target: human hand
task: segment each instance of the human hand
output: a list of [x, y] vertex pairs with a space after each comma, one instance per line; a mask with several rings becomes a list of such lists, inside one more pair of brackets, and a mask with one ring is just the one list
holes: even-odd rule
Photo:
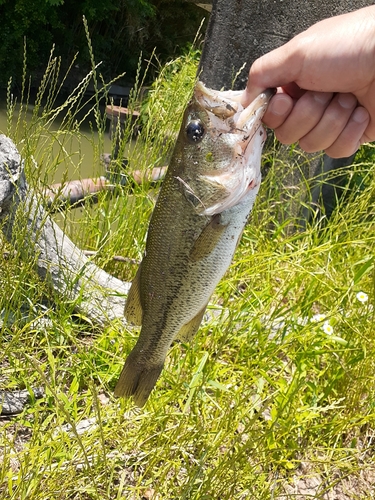
[[375, 141], [375, 5], [350, 13], [324, 20], [314, 25], [281, 47], [256, 60], [250, 70], [248, 84], [241, 101], [246, 106], [261, 92], [270, 87], [277, 87], [277, 93], [272, 99], [263, 120], [266, 125], [274, 129], [276, 137], [284, 144], [299, 142], [301, 148], [308, 152], [323, 150], [331, 157], [346, 157], [354, 153], [363, 142]]

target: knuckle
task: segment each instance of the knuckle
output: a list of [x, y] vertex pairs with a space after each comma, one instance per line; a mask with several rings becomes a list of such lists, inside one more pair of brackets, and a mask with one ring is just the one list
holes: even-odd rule
[[324, 148], [320, 145], [316, 143], [313, 138], [308, 137], [310, 136], [306, 136], [302, 138], [301, 138], [299, 142], [299, 146], [306, 152], [309, 153], [313, 153], [322, 149]]
[[351, 156], [357, 149], [357, 142], [352, 143], [352, 142], [348, 143], [347, 141], [345, 142], [338, 140], [333, 144], [329, 147], [325, 149], [326, 154], [333, 158], [342, 158]]
[[275, 135], [278, 140], [282, 143], [288, 145], [298, 141], [299, 138], [294, 136], [288, 129], [287, 131], [284, 127], [280, 127], [275, 129]]

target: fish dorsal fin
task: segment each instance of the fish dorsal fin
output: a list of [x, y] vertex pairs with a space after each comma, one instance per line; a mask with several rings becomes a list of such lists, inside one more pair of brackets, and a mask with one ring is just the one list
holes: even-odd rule
[[204, 228], [198, 237], [195, 241], [190, 253], [190, 260], [194, 261], [198, 261], [209, 255], [213, 250], [216, 246], [218, 241], [221, 237], [223, 232], [227, 226], [227, 224], [222, 224], [221, 219], [221, 214], [217, 214], [212, 216], [210, 221]]
[[203, 316], [207, 306], [207, 303], [198, 314], [191, 320], [182, 327], [179, 331], [176, 337], [179, 341], [186, 342], [191, 341], [198, 330], [203, 318]]
[[142, 263], [141, 263], [134, 278], [130, 289], [127, 298], [125, 306], [124, 314], [127, 321], [135, 325], [142, 325], [143, 311], [141, 301], [140, 284], [140, 280]]

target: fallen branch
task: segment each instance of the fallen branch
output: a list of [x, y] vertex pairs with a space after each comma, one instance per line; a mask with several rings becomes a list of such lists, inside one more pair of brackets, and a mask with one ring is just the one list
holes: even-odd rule
[[89, 178], [54, 184], [43, 190], [42, 193], [47, 205], [52, 211], [63, 208], [65, 205], [69, 205], [73, 208], [81, 206], [88, 199], [95, 203], [99, 192], [103, 191], [116, 192], [116, 186], [121, 185], [123, 186], [128, 185], [131, 187], [137, 184], [148, 183], [153, 184], [164, 178], [167, 167], [156, 167], [149, 171], [143, 173], [137, 170], [131, 173], [112, 172], [107, 168], [106, 175], [98, 178]]
[[64, 183], [53, 184], [43, 190], [43, 195], [46, 199], [48, 207], [55, 207], [60, 208], [61, 205], [66, 205], [66, 204], [79, 206], [79, 204], [89, 197], [91, 198], [96, 196], [101, 191], [114, 191], [114, 185], [110, 183], [105, 177], [100, 177], [98, 178], [91, 178], [71, 181]]
[[[7, 240], [12, 244], [25, 260], [29, 261], [37, 254], [37, 271], [40, 277], [46, 280], [54, 292], [63, 299], [74, 303], [76, 311], [88, 318], [93, 324], [102, 327], [116, 319], [123, 319], [123, 313], [126, 296], [130, 285], [108, 274], [93, 263], [64, 233], [53, 221], [44, 209], [43, 204], [37, 194], [28, 188], [25, 177], [23, 165], [19, 152], [13, 142], [4, 135], [0, 135], [0, 221], [3, 221], [2, 230]], [[22, 248], [17, 247], [17, 236], [14, 232], [23, 230]]]

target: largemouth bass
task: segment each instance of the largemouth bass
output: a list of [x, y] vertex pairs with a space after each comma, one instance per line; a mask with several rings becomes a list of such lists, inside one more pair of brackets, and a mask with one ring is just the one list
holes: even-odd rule
[[125, 307], [125, 317], [129, 322], [142, 327], [137, 343], [127, 359], [115, 389], [115, 396], [133, 397], [136, 404], [141, 407], [145, 404], [162, 370], [168, 350], [174, 339], [189, 340], [197, 332], [209, 300], [216, 286], [229, 266], [259, 189], [261, 178], [260, 168], [262, 147], [266, 136], [261, 121], [273, 91], [269, 90], [258, 96], [245, 110], [240, 103], [241, 91], [213, 91], [198, 82], [195, 87], [193, 96], [185, 112], [178, 139], [149, 224], [145, 253], [132, 284]]

